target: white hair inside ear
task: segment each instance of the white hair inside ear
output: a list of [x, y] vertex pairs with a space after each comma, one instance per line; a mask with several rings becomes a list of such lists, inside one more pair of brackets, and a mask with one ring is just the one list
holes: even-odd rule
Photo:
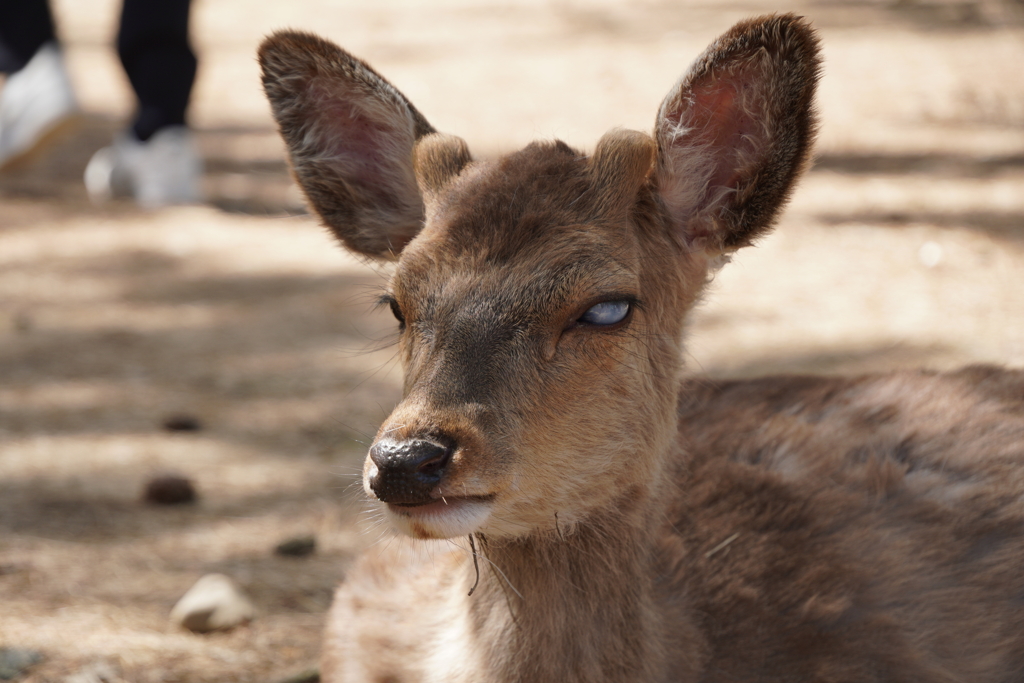
[[721, 268], [730, 263], [735, 252], [735, 250], [728, 251], [719, 253], [708, 258], [708, 269], [709, 277], [714, 277]]

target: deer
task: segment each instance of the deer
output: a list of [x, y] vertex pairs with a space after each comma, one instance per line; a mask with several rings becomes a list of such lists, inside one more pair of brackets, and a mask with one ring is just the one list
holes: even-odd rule
[[362, 488], [405, 541], [370, 549], [350, 568], [327, 617], [320, 674], [328, 682], [869, 682], [1018, 682], [1024, 679], [1024, 371], [983, 365], [950, 371], [909, 370], [846, 377], [782, 376], [724, 382], [686, 372], [682, 347], [687, 318], [719, 266], [771, 229], [809, 160], [817, 127], [814, 94], [821, 67], [820, 40], [808, 21], [788, 13], [743, 20], [713, 42], [671, 89], [657, 112], [653, 134], [614, 128], [587, 154], [558, 141], [540, 141], [494, 159], [474, 159], [464, 139], [436, 131], [406, 97], [363, 61], [309, 32], [279, 31], [258, 49], [263, 85], [287, 149], [293, 174], [318, 219], [353, 253], [391, 269], [382, 304], [395, 313], [404, 396], [381, 426], [364, 461]]

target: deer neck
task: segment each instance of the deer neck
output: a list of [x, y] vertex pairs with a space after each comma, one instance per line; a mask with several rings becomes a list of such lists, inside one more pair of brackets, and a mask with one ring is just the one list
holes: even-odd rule
[[467, 598], [473, 628], [487, 648], [484, 658], [497, 681], [658, 681], [665, 660], [661, 640], [661, 617], [652, 596], [654, 542], [653, 500], [637, 500], [635, 493], [629, 499], [562, 532], [537, 534], [511, 540], [495, 540], [478, 537], [479, 583], [473, 595]]

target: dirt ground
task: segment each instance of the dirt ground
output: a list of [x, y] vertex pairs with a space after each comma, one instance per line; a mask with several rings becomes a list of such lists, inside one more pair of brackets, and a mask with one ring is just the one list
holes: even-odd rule
[[[262, 34], [292, 26], [322, 32], [372, 63], [410, 97], [437, 128], [464, 136], [481, 157], [554, 136], [585, 149], [613, 125], [649, 130], [662, 97], [698, 51], [736, 20], [764, 11], [798, 10], [820, 27], [826, 54], [819, 157], [774, 235], [740, 255], [720, 274], [690, 329], [691, 368], [715, 377], [791, 372], [858, 372], [912, 366], [944, 368], [979, 362], [1024, 366], [1024, 5], [1021, 0], [731, 1], [417, 0], [295, 0], [285, 3], [196, 0], [193, 29], [201, 66], [191, 114], [207, 161], [207, 206], [143, 212], [127, 203], [91, 207], [79, 180], [91, 152], [108, 141], [132, 108], [130, 94], [110, 47], [117, 2], [58, 0], [55, 6], [85, 118], [77, 135], [31, 166], [0, 177], [0, 646], [39, 649], [47, 658], [23, 677], [34, 682], [279, 681], [315, 665], [324, 612], [353, 555], [376, 541], [381, 531], [365, 515], [356, 476], [368, 440], [399, 394], [389, 314], [371, 310], [385, 273], [345, 256], [308, 215], [290, 181], [258, 82], [254, 51]], [[196, 636], [168, 624], [170, 607], [200, 576], [213, 570], [230, 574], [250, 593], [260, 612], [252, 623], [225, 633]], [[160, 508], [139, 501], [145, 480], [161, 472], [177, 472], [195, 481], [201, 498], [195, 505]], [[314, 533], [318, 552], [302, 560], [272, 554], [280, 540]], [[180, 414], [200, 420], [198, 432], [168, 432], [165, 421]]]

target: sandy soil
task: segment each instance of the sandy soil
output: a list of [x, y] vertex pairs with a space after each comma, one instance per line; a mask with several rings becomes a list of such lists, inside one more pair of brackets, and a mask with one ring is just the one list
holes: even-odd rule
[[[79, 182], [87, 157], [116, 131], [132, 103], [110, 45], [117, 3], [55, 2], [85, 118], [79, 133], [30, 167], [0, 177], [0, 646], [40, 649], [48, 659], [28, 672], [26, 681], [277, 681], [315, 665], [322, 615], [352, 556], [379, 536], [353, 484], [367, 440], [398, 395], [398, 377], [389, 347], [390, 317], [371, 308], [384, 274], [341, 253], [301, 207], [257, 83], [254, 49], [263, 34], [285, 25], [321, 31], [371, 62], [409, 96], [438, 128], [463, 135], [479, 155], [492, 155], [538, 138], [559, 137], [585, 149], [612, 125], [649, 129], [661, 98], [697, 52], [735, 20], [759, 12], [795, 8], [820, 26], [826, 52], [820, 156], [775, 234], [725, 268], [693, 321], [689, 348], [693, 369], [719, 377], [788, 372], [855, 372], [911, 366], [951, 367], [978, 362], [1024, 365], [1024, 7], [1019, 1], [767, 2], [569, 1], [391, 0], [372, 3], [320, 0], [256, 4], [232, 0], [197, 0], [193, 33], [202, 62], [192, 114], [207, 161], [208, 205], [144, 213], [127, 204], [91, 207]], [[210, 571], [228, 572], [242, 584], [260, 608], [257, 620], [232, 632], [199, 636], [169, 626], [169, 608], [198, 577]], [[201, 500], [192, 506], [156, 509], [139, 501], [147, 477], [173, 471], [195, 480]], [[271, 553], [278, 540], [315, 533], [319, 551], [307, 559], [286, 559]], [[202, 421], [197, 432], [167, 432], [164, 421], [182, 413]]]

